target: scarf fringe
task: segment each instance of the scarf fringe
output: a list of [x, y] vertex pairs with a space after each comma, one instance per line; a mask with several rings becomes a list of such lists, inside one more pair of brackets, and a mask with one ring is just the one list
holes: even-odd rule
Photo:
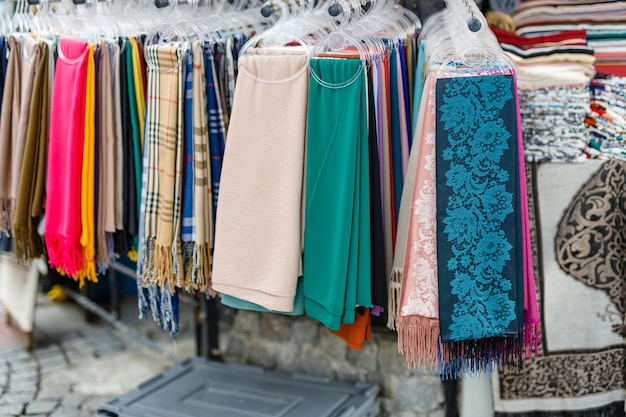
[[27, 227], [15, 227], [13, 235], [14, 240], [16, 257], [18, 262], [22, 264], [29, 260], [33, 258], [34, 249], [34, 245], [31, 241], [29, 237], [29, 231]]
[[155, 239], [153, 246], [153, 251], [151, 259], [152, 263], [152, 268], [151, 281], [160, 287], [163, 287], [167, 283], [170, 289], [174, 288], [175, 280], [173, 269], [172, 248], [157, 244]]
[[400, 301], [400, 297], [402, 281], [402, 268], [393, 267], [388, 285], [388, 315], [387, 328], [395, 331], [397, 330], [398, 312]]
[[521, 369], [523, 347], [522, 342], [522, 334], [518, 337], [512, 338], [490, 338], [453, 342], [445, 342], [440, 345], [440, 362], [438, 366], [438, 374], [441, 379], [457, 379], [461, 373], [471, 374], [479, 372], [493, 372], [496, 368], [510, 367]]
[[106, 239], [106, 233], [102, 233], [102, 234], [98, 236], [97, 240], [98, 244], [96, 254], [96, 259], [99, 264], [103, 265], [107, 265], [109, 257], [108, 254], [108, 249]]
[[83, 247], [84, 258], [84, 262], [82, 268], [77, 277], [79, 281], [80, 288], [83, 287], [86, 280], [96, 283], [98, 279], [96, 271], [95, 252], [95, 248], [89, 246], [87, 247]]
[[154, 237], [145, 237], [143, 241], [142, 250], [142, 262], [143, 264], [140, 277], [141, 279], [142, 287], [146, 288], [150, 286], [154, 285], [155, 281], [154, 274], [154, 265], [155, 241], [156, 241]]
[[196, 245], [197, 250], [195, 254], [195, 268], [197, 272], [197, 284], [199, 289], [204, 292], [208, 292], [208, 289], [211, 282], [211, 268], [210, 249], [208, 244], [204, 243], [205, 244]]
[[[179, 288], [183, 287], [184, 275], [184, 267], [182, 250], [181, 245], [182, 247], [180, 240], [176, 240], [172, 243], [171, 252], [171, 257], [172, 273], [175, 279], [175, 286]], [[174, 291], [174, 286], [170, 285], [172, 295]]]
[[538, 356], [538, 344], [540, 333], [540, 328], [539, 323], [526, 322], [524, 323], [523, 340], [523, 352], [525, 357], [529, 358]]
[[85, 262], [83, 249], [78, 241], [73, 241], [66, 237], [56, 234], [47, 233], [45, 237], [49, 265], [58, 270], [62, 271], [75, 279], [82, 270]]
[[399, 316], [397, 321], [398, 329], [398, 351], [405, 357], [408, 367], [414, 369], [434, 369], [437, 363], [439, 354], [439, 344], [440, 332], [438, 320], [421, 316], [411, 315], [413, 316]]
[[208, 244], [198, 244], [194, 242], [183, 242], [182, 247], [182, 256], [184, 268], [184, 279], [183, 283], [184, 287], [187, 291], [192, 290], [200, 290], [207, 293], [210, 285], [211, 270], [210, 259], [210, 249]]
[[15, 199], [9, 197], [0, 198], [0, 231], [6, 232], [9, 235], [11, 235], [13, 224], [13, 218], [14, 208], [16, 203]]

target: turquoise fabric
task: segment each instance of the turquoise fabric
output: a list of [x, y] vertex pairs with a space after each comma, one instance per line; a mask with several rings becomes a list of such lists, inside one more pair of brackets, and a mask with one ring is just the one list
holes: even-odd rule
[[519, 169], [517, 163], [517, 125], [513, 78], [509, 75], [485, 76], [438, 79], [436, 89], [437, 111], [436, 147], [437, 197], [437, 244], [441, 338], [443, 342], [472, 340], [499, 337], [518, 337], [520, 328], [518, 303], [523, 303], [523, 293], [517, 289], [522, 283], [519, 246], [521, 241], [519, 210]]
[[311, 62], [311, 70], [307, 122], [305, 225], [304, 234], [304, 269], [303, 286], [305, 298], [305, 313], [333, 330], [339, 330], [341, 323], [350, 324], [354, 322], [356, 305], [371, 307], [371, 275], [368, 137], [365, 69], [358, 59], [313, 58]]

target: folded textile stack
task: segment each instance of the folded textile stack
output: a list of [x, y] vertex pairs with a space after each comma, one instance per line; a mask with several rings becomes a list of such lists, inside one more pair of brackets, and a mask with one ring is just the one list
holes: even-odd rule
[[557, 0], [551, 1], [541, 0], [535, 1], [531, 0], [522, 3], [512, 15], [517, 29], [517, 34], [533, 36], [541, 33], [566, 31], [573, 29], [581, 29], [586, 31], [586, 38], [588, 46], [593, 48], [596, 60], [595, 65], [596, 71], [613, 75], [626, 76], [626, 30], [626, 9], [622, 1], [604, 1], [585, 4], [580, 1], [571, 1]]
[[585, 121], [589, 135], [589, 144], [586, 151], [589, 156], [595, 159], [606, 159], [613, 158], [626, 160], [626, 152], [624, 140], [626, 136], [626, 78], [598, 74], [590, 84], [591, 96], [591, 110]]
[[587, 143], [587, 134], [585, 128], [585, 119], [589, 110], [589, 83], [594, 74], [594, 62], [593, 49], [587, 45], [585, 30], [573, 30], [534, 36], [522, 36], [491, 27], [503, 49], [517, 65], [520, 109], [523, 133], [525, 157], [527, 161], [536, 162], [556, 161], [565, 162], [583, 162], [586, 158], [584, 151]]

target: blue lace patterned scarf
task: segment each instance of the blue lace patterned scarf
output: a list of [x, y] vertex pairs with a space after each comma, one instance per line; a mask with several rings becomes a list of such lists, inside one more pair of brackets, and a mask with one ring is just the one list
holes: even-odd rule
[[456, 376], [461, 369], [478, 370], [490, 369], [492, 365], [520, 359], [523, 304], [522, 243], [519, 192], [516, 107], [514, 93], [513, 76], [503, 74], [439, 79], [436, 86], [437, 115], [436, 136], [437, 247], [438, 255], [439, 303], [441, 339], [444, 344], [444, 365], [440, 372], [448, 376]]

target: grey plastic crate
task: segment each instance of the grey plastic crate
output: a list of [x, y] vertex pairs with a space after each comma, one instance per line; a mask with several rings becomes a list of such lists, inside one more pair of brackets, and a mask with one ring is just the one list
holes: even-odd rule
[[367, 383], [351, 384], [331, 381], [327, 379], [302, 375], [289, 375], [266, 371], [261, 368], [251, 366], [220, 363], [199, 358], [191, 358], [148, 381], [133, 390], [102, 405], [97, 414], [102, 417], [375, 417], [380, 409], [376, 396], [380, 387]]

